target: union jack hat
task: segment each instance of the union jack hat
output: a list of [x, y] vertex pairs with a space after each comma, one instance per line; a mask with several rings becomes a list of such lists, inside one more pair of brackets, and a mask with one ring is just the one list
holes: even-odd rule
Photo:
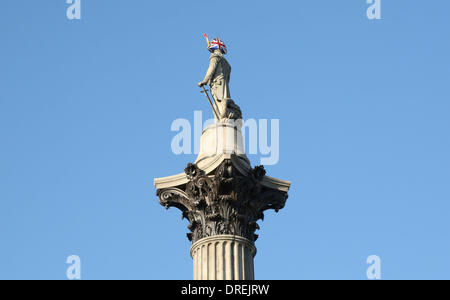
[[209, 51], [213, 52], [213, 51], [218, 49], [223, 53], [221, 54], [225, 54], [227, 53], [227, 49], [226, 46], [223, 41], [217, 38], [213, 39], [210, 42], [207, 34], [204, 34], [205, 37], [207, 41], [208, 47], [207, 47]]

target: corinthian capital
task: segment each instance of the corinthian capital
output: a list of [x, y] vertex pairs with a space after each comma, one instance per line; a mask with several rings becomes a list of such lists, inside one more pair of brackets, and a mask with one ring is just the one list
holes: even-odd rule
[[254, 168], [243, 174], [242, 169], [234, 166], [232, 159], [224, 159], [213, 171], [207, 174], [195, 164], [188, 164], [185, 170], [185, 180], [181, 180], [181, 176], [177, 177], [179, 185], [157, 189], [160, 204], [167, 208], [176, 207], [182, 211], [182, 217], [189, 220], [188, 230], [192, 231], [186, 235], [193, 242], [205, 237], [227, 234], [241, 236], [253, 242], [258, 238], [255, 232], [259, 228], [257, 221], [264, 218], [264, 210], [272, 209], [277, 212], [284, 207], [287, 197], [288, 182], [283, 187], [282, 182], [266, 176], [264, 167], [260, 166]]

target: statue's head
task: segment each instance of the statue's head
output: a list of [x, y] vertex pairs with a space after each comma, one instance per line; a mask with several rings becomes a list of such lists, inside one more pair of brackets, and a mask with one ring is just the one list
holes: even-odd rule
[[227, 49], [226, 46], [223, 41], [217, 38], [212, 39], [214, 40], [209, 41], [209, 38], [207, 34], [204, 34], [205, 37], [207, 42], [207, 49], [211, 52], [213, 52], [219, 49], [222, 54], [226, 54], [227, 53]]

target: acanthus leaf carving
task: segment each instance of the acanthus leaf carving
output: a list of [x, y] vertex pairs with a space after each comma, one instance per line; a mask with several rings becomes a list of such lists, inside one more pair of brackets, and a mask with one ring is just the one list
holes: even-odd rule
[[273, 209], [277, 212], [284, 207], [288, 193], [263, 187], [261, 183], [266, 173], [263, 166], [258, 166], [249, 171], [248, 175], [243, 175], [235, 168], [230, 160], [226, 159], [218, 166], [213, 174], [206, 174], [194, 164], [188, 164], [185, 171], [189, 183], [177, 188], [171, 188], [158, 190], [159, 202], [166, 207], [176, 207], [182, 211], [182, 217], [189, 220], [188, 228], [191, 232], [187, 234], [189, 240], [194, 242], [205, 237], [224, 234], [238, 235], [253, 241], [259, 236], [254, 233], [260, 228], [256, 221], [264, 218], [263, 212], [268, 209]]

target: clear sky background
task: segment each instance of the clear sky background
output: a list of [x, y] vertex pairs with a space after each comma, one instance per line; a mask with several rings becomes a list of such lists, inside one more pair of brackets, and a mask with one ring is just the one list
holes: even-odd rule
[[[66, 279], [67, 256], [80, 255], [83, 279], [192, 279], [192, 261], [189, 255], [187, 222], [176, 209], [166, 210], [158, 204], [152, 179], [182, 172], [187, 163], [195, 160], [195, 155], [174, 155], [169, 146], [175, 134], [169, 128], [176, 118], [193, 119], [194, 110], [203, 110], [205, 117], [212, 115], [196, 84], [203, 78], [209, 60], [202, 33], [221, 36], [229, 48], [228, 59], [232, 66], [231, 96], [241, 106], [245, 118], [280, 118], [280, 159], [278, 164], [267, 167], [268, 175], [293, 181], [286, 207], [277, 214], [269, 212], [261, 226], [255, 261], [256, 279], [366, 279], [367, 256], [375, 254], [381, 257], [382, 279], [450, 279], [450, 103], [450, 36], [449, 1], [382, 0], [382, 20], [368, 21], [366, 0], [238, 1], [212, 1], [82, 0], [82, 20], [66, 19], [66, 0], [1, 0], [0, 10], [0, 279]], [[259, 162], [258, 156], [250, 156], [254, 165]]]

